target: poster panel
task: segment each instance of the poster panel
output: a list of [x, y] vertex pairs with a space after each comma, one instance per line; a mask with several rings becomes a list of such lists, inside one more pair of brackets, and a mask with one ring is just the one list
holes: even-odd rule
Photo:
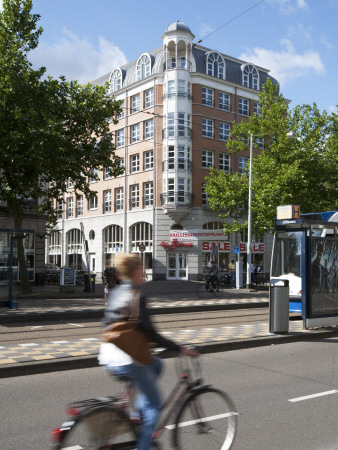
[[311, 238], [310, 242], [311, 248], [311, 269], [310, 282], [311, 296], [310, 307], [311, 315], [323, 315], [338, 314], [338, 239], [330, 238]]

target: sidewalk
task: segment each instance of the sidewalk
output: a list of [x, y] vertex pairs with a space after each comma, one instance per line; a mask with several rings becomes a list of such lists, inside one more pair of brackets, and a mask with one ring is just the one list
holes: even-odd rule
[[[69, 341], [56, 341], [0, 346], [0, 378], [96, 366], [100, 342], [99, 338], [90, 337]], [[250, 325], [222, 326], [194, 329], [177, 330], [173, 332], [163, 332], [166, 336], [186, 345], [198, 345], [202, 353], [209, 353], [285, 343], [334, 336], [338, 335], [338, 330], [334, 328], [311, 330], [303, 330], [301, 321], [289, 321], [289, 333], [277, 335], [269, 333], [269, 323], [259, 323]], [[245, 289], [224, 290], [223, 298], [197, 299], [196, 292], [197, 282], [174, 282], [163, 281], [146, 283], [144, 287], [150, 308], [154, 314], [219, 309], [268, 306], [268, 292], [252, 292]], [[104, 308], [103, 295], [99, 295], [99, 290], [89, 295], [83, 295], [83, 288], [76, 291], [78, 298], [57, 298], [58, 288], [48, 289], [39, 288], [37, 298], [19, 299], [18, 310], [0, 309], [0, 323], [33, 322], [39, 320], [53, 320], [53, 317], [62, 318], [80, 318], [96, 315], [102, 317]], [[162, 357], [171, 357], [170, 352], [163, 352]], [[41, 298], [47, 293], [51, 298]]]

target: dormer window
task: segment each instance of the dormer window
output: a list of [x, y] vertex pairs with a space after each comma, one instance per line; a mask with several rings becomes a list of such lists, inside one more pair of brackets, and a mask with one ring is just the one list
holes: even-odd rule
[[242, 66], [243, 78], [243, 86], [258, 90], [259, 82], [259, 78], [257, 69], [252, 65], [245, 65], [247, 66]]
[[225, 79], [225, 65], [223, 57], [218, 53], [214, 52], [207, 54], [207, 74], [218, 78]]
[[137, 63], [137, 80], [141, 80], [149, 76], [150, 76], [151, 70], [151, 65], [150, 56], [147, 54], [143, 54], [139, 59]]
[[113, 93], [121, 89], [122, 85], [122, 73], [120, 69], [115, 69], [112, 73], [110, 81], [110, 93]]

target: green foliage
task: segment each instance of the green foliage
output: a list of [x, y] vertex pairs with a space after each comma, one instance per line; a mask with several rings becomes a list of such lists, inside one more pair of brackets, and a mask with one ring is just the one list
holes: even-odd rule
[[88, 177], [91, 169], [111, 168], [111, 176], [123, 173], [114, 154], [114, 148], [108, 122], [120, 112], [120, 103], [107, 96], [107, 86], [80, 85], [76, 82], [67, 82], [63, 76], [57, 80], [50, 77], [43, 79], [45, 68], [33, 70], [27, 54], [37, 46], [42, 29], [36, 27], [40, 16], [31, 14], [32, 0], [4, 0], [3, 10], [0, 14], [0, 199], [7, 202], [10, 211], [14, 215], [16, 226], [20, 227], [27, 205], [31, 204], [39, 214], [44, 214], [52, 221], [54, 217], [54, 212], [51, 206], [51, 200], [60, 197], [66, 190], [65, 180], [72, 179], [77, 192], [82, 192], [88, 197], [94, 194], [89, 188]]
[[[334, 210], [338, 209], [338, 186], [337, 182], [338, 164], [338, 119], [337, 114], [320, 113], [316, 105], [301, 105], [289, 110], [287, 102], [269, 79], [259, 97], [261, 106], [260, 113], [250, 117], [248, 121], [233, 125], [232, 139], [228, 145], [229, 151], [249, 156], [248, 144], [243, 139], [249, 139], [251, 132], [255, 138], [264, 138], [264, 149], [260, 150], [254, 143], [252, 166], [252, 228], [256, 231], [267, 231], [273, 229], [277, 205], [294, 204], [300, 205], [302, 213]], [[211, 208], [220, 212], [220, 216], [224, 218], [226, 232], [233, 232], [247, 228], [246, 218], [248, 209], [248, 172], [242, 175], [237, 173], [229, 174], [213, 170], [206, 179], [206, 192], [212, 197], [208, 199]], [[294, 131], [295, 137], [286, 136], [290, 130]]]

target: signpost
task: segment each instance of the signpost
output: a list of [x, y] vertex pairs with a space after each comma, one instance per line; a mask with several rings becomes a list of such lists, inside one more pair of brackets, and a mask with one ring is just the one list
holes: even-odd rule
[[145, 246], [142, 242], [139, 246], [139, 251], [141, 252], [142, 256], [142, 261], [143, 275], [145, 279], [145, 257], [144, 253], [145, 249]]

